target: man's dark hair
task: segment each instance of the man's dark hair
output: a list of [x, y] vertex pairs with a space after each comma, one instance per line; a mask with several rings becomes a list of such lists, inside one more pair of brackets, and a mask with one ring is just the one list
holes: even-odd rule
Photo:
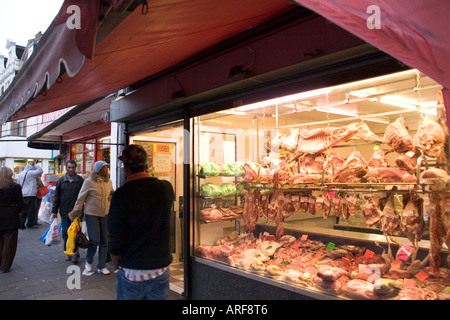
[[67, 160], [65, 164], [66, 166], [66, 168], [69, 163], [75, 165], [76, 168], [77, 164], [76, 161], [75, 161], [71, 159], [69, 160]]

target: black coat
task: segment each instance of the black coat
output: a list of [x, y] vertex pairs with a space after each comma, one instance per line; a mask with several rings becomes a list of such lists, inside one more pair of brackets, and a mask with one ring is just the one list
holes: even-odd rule
[[121, 257], [120, 266], [133, 269], [156, 269], [166, 267], [172, 262], [170, 243], [170, 215], [175, 197], [171, 182], [150, 178], [145, 178], [127, 182], [115, 191], [112, 198], [108, 217], [109, 247], [110, 253]]
[[0, 189], [0, 229], [1, 231], [14, 229], [18, 229], [20, 225], [20, 213], [22, 209], [25, 205], [24, 204], [22, 193], [22, 189], [20, 185], [14, 183], [10, 188], [6, 189]]
[[84, 180], [80, 175], [74, 175], [72, 183], [70, 182], [67, 173], [57, 181], [53, 203], [52, 209], [52, 213], [57, 214], [59, 209], [60, 217], [68, 217], [68, 213], [72, 211], [76, 201], [78, 197], [79, 192], [83, 184]]

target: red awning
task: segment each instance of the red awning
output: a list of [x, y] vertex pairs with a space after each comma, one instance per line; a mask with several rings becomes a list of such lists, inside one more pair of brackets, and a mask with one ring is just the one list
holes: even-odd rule
[[[38, 48], [0, 100], [0, 122], [5, 122], [16, 112], [17, 119], [29, 117], [71, 106], [103, 96], [126, 87], [133, 83], [171, 67], [228, 38], [268, 20], [290, 9], [294, 6], [285, 0], [230, 0], [219, 2], [212, 0], [154, 0], [148, 2], [148, 14], [142, 14], [140, 6], [135, 10], [94, 48], [93, 60], [85, 59], [83, 64], [84, 55], [89, 55], [91, 47], [94, 27], [78, 30], [84, 34], [65, 29], [65, 23], [54, 25], [66, 21], [71, 14], [62, 10], [52, 26], [44, 35]], [[58, 82], [60, 61], [63, 61], [67, 72], [61, 76]], [[83, 3], [92, 1], [73, 1], [65, 1], [63, 9], [69, 4], [75, 2]], [[95, 14], [89, 14], [90, 25]], [[43, 87], [45, 95], [40, 94]]]
[[301, 5], [319, 14], [369, 43], [391, 55], [407, 65], [417, 69], [429, 76], [444, 87], [443, 93], [447, 109], [447, 119], [450, 119], [450, 66], [450, 34], [448, 24], [450, 9], [450, 1], [434, 0], [398, 0], [394, 1], [390, 0], [294, 0]]
[[[63, 4], [58, 14], [40, 40], [37, 47], [16, 76], [13, 82], [0, 98], [0, 123], [4, 123], [19, 110], [23, 110], [23, 116], [28, 117], [25, 106], [32, 100], [46, 94], [49, 89], [57, 82], [61, 81], [60, 75], [65, 72], [67, 77], [74, 77], [84, 65], [85, 57], [92, 58], [97, 32], [99, 16], [106, 16], [111, 9], [117, 12], [122, 12], [133, 0], [86, 1], [66, 0]], [[80, 29], [68, 27], [66, 23], [68, 18], [79, 13], [78, 17], [82, 24]], [[29, 115], [46, 114], [46, 108], [41, 106]], [[76, 5], [80, 12], [75, 12], [68, 7]]]

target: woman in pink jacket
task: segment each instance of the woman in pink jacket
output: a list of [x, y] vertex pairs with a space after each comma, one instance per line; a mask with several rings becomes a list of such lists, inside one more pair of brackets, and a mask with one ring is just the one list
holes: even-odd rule
[[68, 215], [71, 220], [82, 215], [82, 210], [84, 210], [85, 219], [87, 226], [88, 236], [92, 245], [87, 249], [85, 269], [83, 272], [84, 276], [93, 274], [92, 262], [98, 248], [98, 256], [97, 271], [102, 274], [108, 274], [111, 272], [105, 267], [108, 250], [107, 225], [107, 216], [109, 209], [111, 198], [114, 191], [109, 177], [108, 164], [104, 161], [97, 161], [94, 165], [94, 169], [89, 178], [84, 181], [73, 209]]

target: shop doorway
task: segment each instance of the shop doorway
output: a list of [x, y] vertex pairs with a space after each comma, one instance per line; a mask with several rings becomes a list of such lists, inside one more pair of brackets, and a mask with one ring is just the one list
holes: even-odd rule
[[184, 286], [183, 271], [183, 229], [182, 218], [183, 210], [182, 206], [183, 202], [183, 127], [180, 126], [161, 128], [146, 132], [141, 132], [130, 137], [130, 144], [135, 144], [142, 145], [147, 152], [149, 160], [149, 173], [161, 180], [168, 180], [172, 185], [175, 192], [175, 199], [171, 215], [171, 246], [173, 261], [171, 268], [171, 289], [174, 291], [183, 291]]

